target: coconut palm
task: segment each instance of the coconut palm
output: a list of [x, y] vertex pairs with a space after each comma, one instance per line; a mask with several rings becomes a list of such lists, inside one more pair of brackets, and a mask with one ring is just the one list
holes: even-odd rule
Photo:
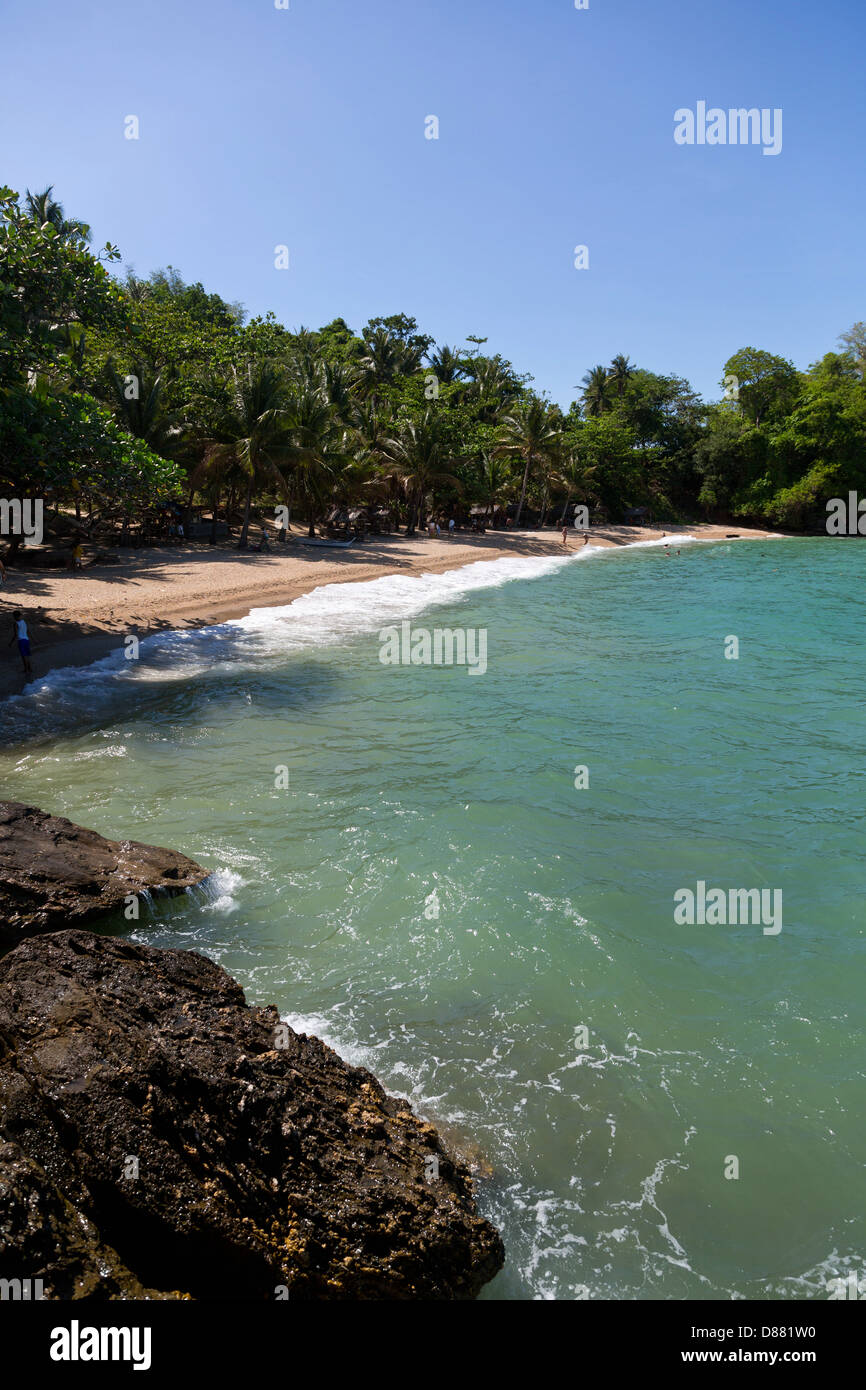
[[366, 350], [360, 364], [367, 389], [375, 395], [378, 388], [391, 382], [398, 376], [411, 374], [419, 369], [423, 355], [423, 348], [406, 342], [383, 325], [378, 325], [365, 339]]
[[91, 234], [90, 225], [76, 219], [67, 219], [62, 205], [53, 198], [53, 186], [48, 186], [42, 193], [32, 193], [27, 189], [25, 197], [25, 207], [29, 218], [40, 226], [50, 225], [56, 228], [59, 235], [65, 239], [89, 241]]
[[499, 454], [494, 450], [486, 450], [482, 456], [481, 469], [481, 482], [484, 492], [487, 509], [486, 514], [489, 519], [495, 511], [498, 498], [511, 479], [511, 472], [507, 459]]
[[322, 368], [322, 384], [329, 401], [341, 421], [348, 425], [356, 422], [358, 410], [359, 392], [362, 379], [361, 374], [354, 365], [340, 361], [324, 360]]
[[626, 355], [619, 354], [612, 359], [608, 381], [615, 385], [618, 396], [621, 400], [628, 382], [634, 373], [635, 369]]
[[409, 511], [406, 534], [414, 534], [419, 518], [423, 516], [426, 498], [436, 487], [450, 487], [460, 492], [461, 486], [457, 478], [447, 471], [448, 453], [441, 415], [428, 408], [420, 419], [406, 419], [400, 424], [398, 433], [387, 441], [386, 450], [401, 480], [409, 502]]
[[589, 486], [596, 470], [594, 466], [588, 465], [582, 458], [577, 449], [571, 449], [566, 451], [560, 461], [558, 469], [558, 481], [566, 487], [566, 497], [559, 522], [564, 522], [572, 497], [575, 493], [582, 500], [587, 500]]
[[177, 442], [180, 427], [177, 415], [165, 409], [163, 401], [165, 382], [162, 372], [152, 373], [142, 363], [133, 363], [129, 372], [121, 376], [116, 370], [112, 359], [108, 360], [105, 374], [113, 400], [122, 424], [130, 433], [145, 441], [152, 450], [165, 456]]
[[445, 344], [430, 357], [430, 365], [441, 385], [450, 384], [460, 377], [466, 375], [468, 367], [466, 360], [456, 351]]
[[285, 416], [289, 457], [291, 461], [293, 491], [307, 502], [308, 535], [314, 536], [317, 511], [321, 509], [328, 486], [333, 487], [342, 472], [353, 465], [349, 435], [323, 387], [303, 383], [294, 386], [289, 393]]
[[539, 397], [532, 395], [523, 400], [514, 411], [502, 419], [498, 447], [499, 454], [522, 459], [524, 466], [523, 478], [515, 525], [519, 526], [525, 500], [530, 473], [533, 467], [548, 459], [555, 453], [560, 436], [555, 417], [549, 405]]
[[595, 417], [603, 414], [611, 408], [610, 393], [610, 381], [607, 370], [603, 365], [598, 365], [585, 374], [582, 379], [584, 408], [586, 415]]
[[285, 378], [280, 368], [268, 361], [259, 361], [231, 371], [222, 409], [218, 411], [207, 446], [207, 455], [214, 469], [222, 469], [233, 462], [242, 473], [246, 486], [243, 522], [238, 548], [247, 548], [250, 513], [254, 492], [269, 478], [285, 494], [288, 486], [283, 470], [293, 456], [287, 430], [287, 395]]
[[474, 358], [466, 366], [472, 377], [470, 392], [472, 396], [485, 403], [479, 411], [479, 419], [489, 422], [494, 422], [504, 410], [508, 409], [518, 398], [520, 389], [519, 384], [501, 357], [497, 356], [493, 358]]

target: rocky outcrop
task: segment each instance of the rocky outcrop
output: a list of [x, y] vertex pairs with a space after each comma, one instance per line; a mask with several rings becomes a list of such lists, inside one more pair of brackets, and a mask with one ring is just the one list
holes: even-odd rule
[[131, 841], [112, 841], [69, 821], [18, 802], [0, 801], [0, 945], [14, 944], [30, 934], [83, 924], [122, 906], [129, 895], [152, 894], [177, 894], [207, 878], [209, 871], [177, 852]]
[[369, 1071], [349, 1066], [318, 1039], [293, 1032], [272, 1008], [247, 1007], [241, 987], [216, 964], [192, 952], [156, 949], [75, 929], [27, 939], [0, 961], [0, 1278], [42, 1279], [46, 1298], [185, 1297], [228, 1300], [311, 1299], [464, 1299], [473, 1297], [503, 1264], [502, 1244], [497, 1231], [477, 1214], [469, 1170], [445, 1150], [434, 1128], [414, 1116], [406, 1101], [388, 1096]]

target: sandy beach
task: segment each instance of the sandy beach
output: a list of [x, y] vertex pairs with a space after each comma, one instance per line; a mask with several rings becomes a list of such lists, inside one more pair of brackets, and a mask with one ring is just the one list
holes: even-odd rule
[[[437, 573], [501, 556], [534, 556], [564, 553], [559, 531], [459, 533], [453, 538], [432, 539], [427, 535], [374, 537], [345, 550], [303, 546], [297, 532], [285, 547], [274, 545], [269, 553], [239, 552], [229, 544], [214, 546], [155, 547], [117, 552], [119, 563], [97, 564], [80, 572], [12, 569], [0, 591], [0, 632], [6, 634], [0, 649], [0, 696], [20, 692], [26, 683], [58, 667], [89, 664], [121, 645], [125, 634], [143, 636], [162, 630], [202, 627], [246, 615], [252, 608], [285, 604], [323, 584], [369, 580], [396, 573]], [[735, 535], [743, 539], [763, 539], [776, 533], [733, 526], [695, 525], [659, 529], [617, 526], [593, 528], [589, 542], [594, 546], [623, 546], [639, 541], [689, 534], [709, 541]], [[25, 679], [15, 644], [7, 645], [12, 635], [11, 615], [18, 608], [24, 613], [31, 637], [33, 676]], [[582, 548], [581, 535], [569, 531], [569, 551]]]

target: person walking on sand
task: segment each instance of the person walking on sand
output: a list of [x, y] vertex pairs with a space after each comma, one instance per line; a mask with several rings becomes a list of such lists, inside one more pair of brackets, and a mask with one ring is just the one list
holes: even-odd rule
[[455, 520], [453, 516], [449, 520], [448, 527], [449, 537], [453, 538], [455, 531]]
[[562, 542], [563, 546], [567, 548], [568, 542], [568, 529], [567, 525], [563, 524], [562, 531]]
[[13, 614], [13, 634], [8, 645], [17, 639], [18, 647], [22, 660], [24, 674], [32, 674], [32, 669], [30, 661], [30, 643], [27, 625], [20, 610]]

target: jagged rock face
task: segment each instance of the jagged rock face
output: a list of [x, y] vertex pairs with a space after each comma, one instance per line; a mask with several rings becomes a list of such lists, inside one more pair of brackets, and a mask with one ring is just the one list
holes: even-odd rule
[[209, 871], [177, 852], [131, 841], [112, 841], [69, 821], [18, 802], [0, 801], [0, 945], [14, 944], [30, 934], [86, 923], [123, 906], [126, 896], [143, 892], [177, 894], [207, 878]]
[[241, 987], [216, 965], [195, 953], [151, 948], [74, 929], [27, 940], [0, 960], [0, 1278], [42, 1278], [46, 1297], [185, 1297], [230, 1300], [307, 1299], [460, 1299], [473, 1297], [504, 1263], [500, 1235], [476, 1212], [470, 1172], [446, 1152], [432, 1126], [417, 1120], [404, 1100], [388, 1097], [370, 1072], [349, 1066], [319, 1040], [292, 1032], [273, 1008], [247, 1007]]

